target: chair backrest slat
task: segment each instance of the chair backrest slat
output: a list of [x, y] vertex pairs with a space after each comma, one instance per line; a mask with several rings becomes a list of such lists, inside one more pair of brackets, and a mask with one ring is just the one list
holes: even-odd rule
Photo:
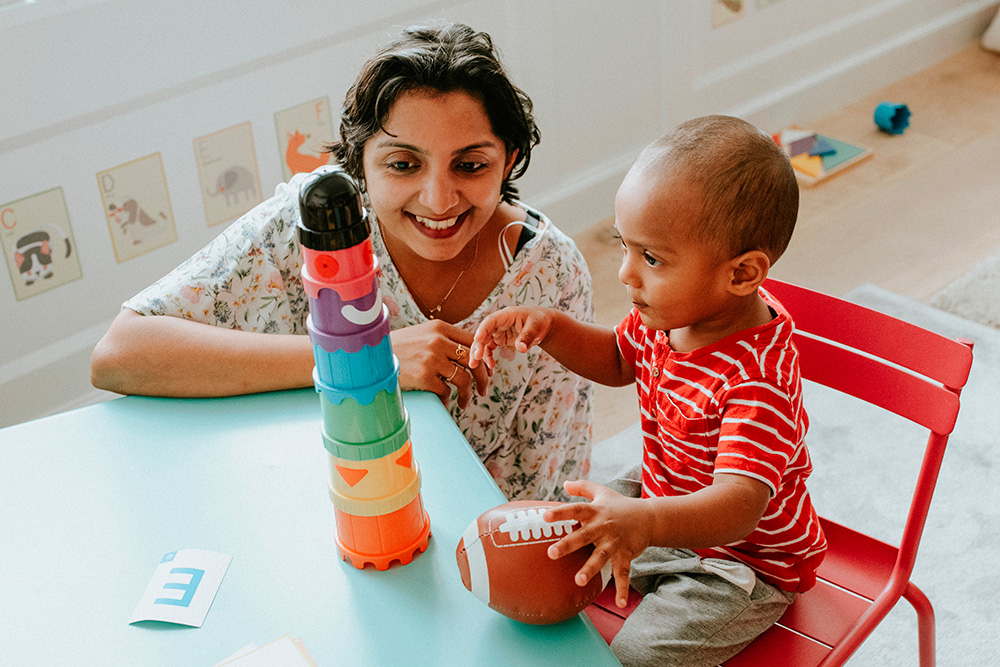
[[956, 422], [959, 408], [959, 397], [952, 391], [893, 366], [888, 366], [874, 359], [812, 337], [796, 334], [795, 343], [800, 353], [800, 369], [803, 378], [814, 381], [888, 410], [942, 435], [950, 434]]
[[[794, 341], [800, 354], [799, 364], [802, 379], [814, 381], [890, 411], [929, 430], [898, 548], [882, 542], [851, 528], [822, 519], [830, 548], [817, 576], [830, 583], [817, 586], [819, 597], [810, 591], [804, 594], [777, 624], [779, 629], [789, 628], [786, 634], [770, 629], [726, 665], [769, 665], [789, 654], [789, 637], [806, 637], [833, 648], [827, 656], [778, 661], [782, 664], [843, 665], [907, 590], [948, 440], [957, 420], [961, 390], [967, 381], [972, 362], [972, 341], [951, 339], [879, 312], [811, 290], [769, 279], [763, 288], [784, 305], [795, 323]], [[926, 600], [913, 602], [921, 621], [921, 663], [931, 664], [933, 635], [927, 632], [931, 609]], [[871, 606], [859, 611], [855, 594], [874, 602]], [[833, 591], [852, 597], [846, 605]], [[844, 617], [827, 624], [826, 615]]]
[[792, 315], [797, 329], [851, 347], [912, 370], [950, 387], [958, 388], [965, 385], [972, 362], [972, 352], [966, 345], [891, 316], [802, 287], [770, 279], [765, 282], [764, 288], [778, 299]]

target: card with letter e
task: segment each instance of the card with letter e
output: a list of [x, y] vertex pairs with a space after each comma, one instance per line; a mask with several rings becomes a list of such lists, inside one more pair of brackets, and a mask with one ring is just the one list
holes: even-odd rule
[[232, 559], [229, 555], [204, 550], [188, 549], [165, 554], [155, 571], [151, 580], [129, 620], [130, 624], [142, 621], [159, 621], [196, 627], [201, 627]]

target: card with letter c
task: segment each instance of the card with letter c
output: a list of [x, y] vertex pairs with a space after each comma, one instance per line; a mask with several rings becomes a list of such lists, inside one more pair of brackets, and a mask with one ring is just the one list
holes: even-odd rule
[[193, 549], [168, 552], [163, 557], [129, 621], [130, 624], [142, 621], [159, 621], [196, 627], [201, 627], [231, 561], [231, 556], [215, 552]]

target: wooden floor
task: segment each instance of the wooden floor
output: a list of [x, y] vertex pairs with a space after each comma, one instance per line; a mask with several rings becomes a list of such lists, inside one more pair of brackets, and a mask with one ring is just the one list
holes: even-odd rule
[[[974, 45], [938, 64], [808, 124], [810, 129], [872, 148], [875, 156], [816, 186], [802, 189], [799, 220], [789, 248], [772, 270], [772, 276], [839, 296], [867, 281], [901, 295], [924, 301], [1000, 248], [1000, 55]], [[611, 219], [575, 236], [593, 274], [598, 322], [613, 326], [623, 318], [630, 305], [617, 278], [621, 250], [611, 235]], [[594, 439], [602, 440], [638, 420], [634, 388], [598, 388]], [[878, 131], [871, 116], [880, 101], [903, 103], [911, 110], [910, 126], [899, 136]], [[771, 133], [782, 128], [761, 128]]]

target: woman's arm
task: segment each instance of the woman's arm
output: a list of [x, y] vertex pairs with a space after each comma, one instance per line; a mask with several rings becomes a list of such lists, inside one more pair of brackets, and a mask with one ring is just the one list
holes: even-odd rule
[[201, 397], [224, 396], [312, 386], [313, 351], [309, 337], [304, 335], [255, 333], [224, 328], [171, 316], [144, 316], [124, 307], [93, 351], [91, 361], [91, 380], [95, 387], [123, 394], [178, 397]]
[[[225, 396], [312, 386], [313, 348], [307, 335], [253, 333], [211, 325], [172, 316], [144, 316], [124, 307], [93, 351], [91, 359], [91, 382], [95, 387], [124, 394], [178, 397], [200, 397]], [[473, 391], [483, 394], [488, 382], [487, 368], [468, 369], [468, 354], [458, 355], [459, 346], [471, 344], [471, 334], [442, 322], [433, 322], [421, 327], [409, 327], [392, 333], [394, 352], [400, 360], [400, 382], [403, 389], [432, 391], [447, 400], [453, 385], [459, 388], [459, 405], [467, 405]], [[450, 357], [443, 369], [435, 366]], [[450, 373], [452, 377], [448, 383], [444, 379]]]

